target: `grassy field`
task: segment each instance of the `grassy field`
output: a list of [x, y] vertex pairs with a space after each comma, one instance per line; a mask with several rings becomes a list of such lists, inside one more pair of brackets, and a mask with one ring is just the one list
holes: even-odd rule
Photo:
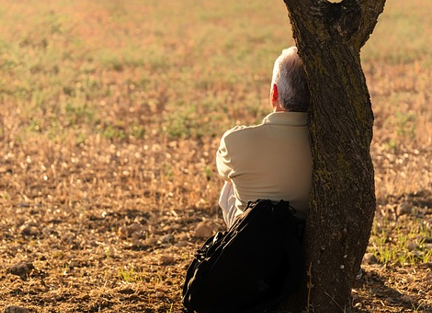
[[[177, 0], [155, 1], [85, 0], [3, 1], [0, 10], [0, 310], [12, 306], [22, 306], [33, 312], [179, 312], [182, 280], [195, 248], [204, 242], [199, 233], [207, 228], [212, 231], [224, 229], [216, 201], [222, 182], [217, 176], [214, 157], [222, 132], [235, 125], [259, 122], [271, 110], [267, 99], [273, 61], [284, 47], [294, 44], [283, 1], [271, 2], [252, 0], [248, 2]], [[432, 96], [432, 2], [425, 0], [389, 0], [375, 31], [362, 52], [363, 67], [367, 78], [376, 118], [372, 151], [376, 175], [377, 214], [362, 277], [353, 291], [355, 308], [360, 312], [432, 312], [432, 112], [430, 103]]]

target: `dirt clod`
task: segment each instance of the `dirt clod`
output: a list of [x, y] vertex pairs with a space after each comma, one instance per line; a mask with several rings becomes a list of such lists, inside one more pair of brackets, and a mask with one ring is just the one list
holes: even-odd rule
[[416, 242], [412, 241], [410, 241], [409, 243], [408, 241], [407, 248], [410, 251], [415, 251], [417, 249], [418, 245]]
[[17, 306], [9, 306], [5, 308], [4, 313], [29, 313], [29, 310], [23, 307]]
[[33, 264], [30, 262], [21, 262], [19, 263], [18, 263], [8, 269], [8, 272], [13, 275], [19, 276], [21, 279], [26, 280], [28, 276], [30, 273], [34, 268]]
[[21, 230], [21, 234], [24, 236], [37, 237], [39, 234], [39, 229], [38, 231], [37, 227], [30, 225], [24, 225], [19, 229]]
[[366, 264], [376, 264], [378, 261], [376, 257], [373, 253], [367, 253], [364, 255], [363, 262]]
[[161, 256], [160, 257], [160, 262], [164, 265], [171, 264], [175, 262], [175, 260], [174, 256], [170, 255], [163, 255]]
[[195, 237], [202, 238], [210, 237], [213, 233], [213, 228], [210, 224], [209, 222], [203, 221], [198, 224], [195, 230]]
[[170, 243], [174, 242], [174, 236], [170, 234], [164, 236], [160, 239], [161, 243]]
[[411, 208], [409, 204], [405, 202], [404, 202], [397, 206], [397, 211], [396, 211], [398, 216], [411, 214]]
[[134, 223], [127, 227], [127, 231], [129, 236], [135, 233], [143, 233], [145, 229], [145, 227], [139, 223], [135, 223], [137, 222]]

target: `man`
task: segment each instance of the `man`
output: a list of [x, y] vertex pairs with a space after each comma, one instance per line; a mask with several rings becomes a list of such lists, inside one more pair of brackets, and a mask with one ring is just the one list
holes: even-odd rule
[[291, 206], [295, 209], [298, 217], [304, 218], [307, 212], [311, 182], [312, 163], [308, 138], [307, 119], [310, 97], [304, 71], [295, 46], [282, 51], [275, 63], [270, 91], [270, 101], [274, 111], [263, 119], [262, 124], [251, 126], [237, 126], [225, 133], [222, 138], [216, 157], [217, 166], [219, 174], [225, 181], [219, 201], [226, 224], [229, 228], [235, 220], [246, 208], [248, 201], [254, 201], [258, 199], [269, 199], [276, 202], [283, 200], [289, 201]]

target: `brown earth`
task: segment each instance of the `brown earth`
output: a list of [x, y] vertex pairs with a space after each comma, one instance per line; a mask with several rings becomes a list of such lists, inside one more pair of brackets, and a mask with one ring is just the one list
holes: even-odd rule
[[[0, 224], [1, 229], [0, 292], [0, 308], [13, 312], [9, 306], [25, 307], [29, 312], [181, 312], [181, 290], [185, 272], [195, 250], [211, 232], [225, 229], [217, 206], [201, 202], [196, 206], [184, 206], [181, 200], [172, 193], [149, 191], [141, 197], [129, 191], [123, 185], [123, 198], [118, 196], [87, 198], [61, 197], [62, 192], [58, 191], [56, 198], [52, 197], [61, 180], [72, 180], [76, 169], [81, 177], [90, 184], [80, 191], [95, 195], [98, 185], [92, 177], [97, 174], [86, 173], [86, 166], [64, 167], [58, 169], [56, 182], [52, 180], [53, 167], [44, 174], [37, 170], [32, 162], [27, 164], [27, 183], [35, 188], [33, 199], [22, 194], [31, 195], [31, 188], [27, 187], [10, 199], [3, 197]], [[379, 264], [373, 258], [365, 263], [353, 294], [354, 307], [360, 312], [432, 312], [432, 263], [387, 265]], [[432, 220], [432, 193], [426, 192], [382, 199], [378, 202], [377, 223], [403, 224], [408, 227], [420, 219], [430, 224]], [[2, 186], [10, 191], [20, 184], [12, 178], [20, 171], [19, 163], [11, 161], [1, 168]], [[397, 209], [402, 203], [406, 207], [418, 209], [404, 212]], [[392, 230], [390, 226], [387, 237], [391, 242]], [[119, 171], [115, 170], [105, 172], [107, 176]], [[68, 193], [74, 195], [73, 187], [69, 186]], [[432, 238], [425, 238], [424, 242], [431, 243]], [[20, 158], [18, 150], [14, 161]], [[113, 183], [122, 181], [112, 178]], [[98, 167], [93, 162], [91, 168]]]

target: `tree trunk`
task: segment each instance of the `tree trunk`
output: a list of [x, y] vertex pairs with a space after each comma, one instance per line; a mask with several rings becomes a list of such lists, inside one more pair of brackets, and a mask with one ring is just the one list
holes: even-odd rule
[[330, 3], [324, 0], [284, 0], [288, 10], [294, 36], [308, 79], [312, 102], [309, 117], [311, 150], [313, 158], [313, 182], [310, 206], [306, 231], [306, 266], [309, 271], [307, 279], [311, 283], [304, 291], [305, 299], [301, 306], [311, 312], [328, 313], [347, 312], [351, 306], [351, 290], [367, 247], [376, 206], [374, 183], [374, 172], [370, 152], [370, 145], [372, 138], [373, 116], [369, 94], [360, 61], [360, 50], [371, 34], [384, 7], [385, 0], [345, 0], [340, 3]]

